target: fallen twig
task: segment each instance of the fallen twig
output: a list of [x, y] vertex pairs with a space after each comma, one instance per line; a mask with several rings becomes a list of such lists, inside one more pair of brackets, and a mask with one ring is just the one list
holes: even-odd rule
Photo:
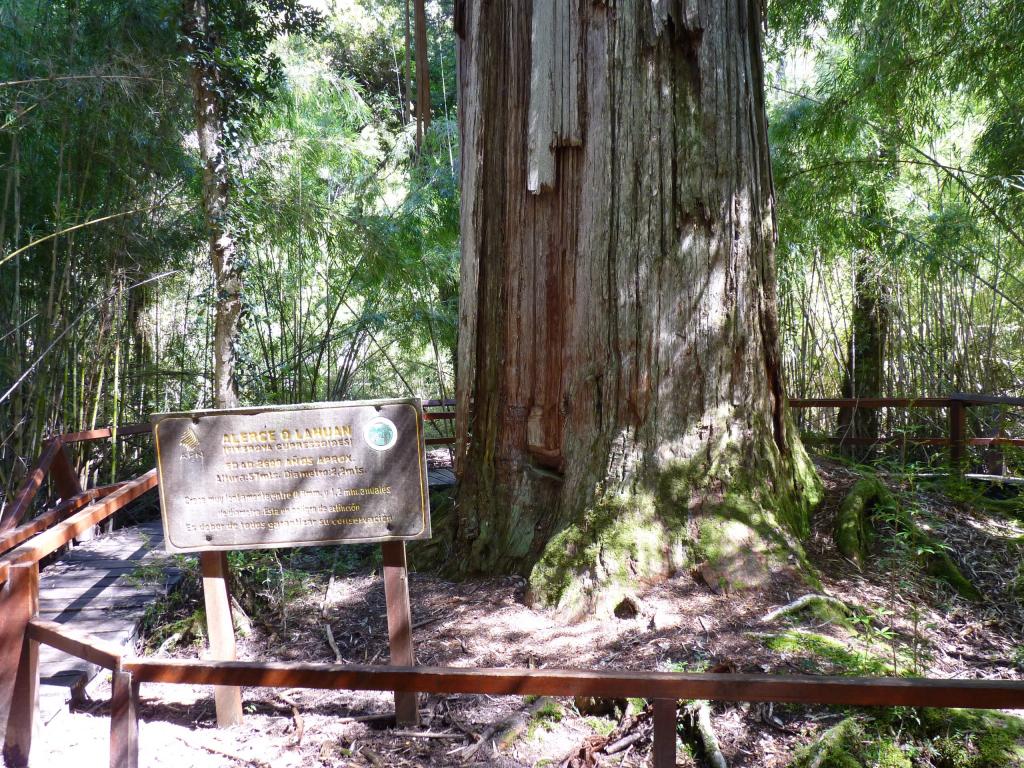
[[546, 697], [540, 697], [531, 703], [527, 709], [516, 713], [509, 719], [499, 725], [500, 729], [495, 736], [495, 747], [498, 752], [511, 746], [514, 741], [526, 730], [530, 722], [538, 713], [547, 708], [554, 707], [561, 713], [561, 705], [553, 699]]
[[321, 602], [321, 608], [320, 612], [322, 618], [326, 619], [328, 611], [328, 602], [333, 584], [334, 586], [335, 578], [333, 574], [330, 577]]
[[447, 614], [438, 614], [438, 615], [424, 619], [411, 625], [412, 630], [418, 629], [428, 625], [436, 622], [446, 617]]
[[329, 645], [335, 656], [336, 662], [340, 664], [344, 663], [344, 659], [337, 644], [331, 627], [327, 622], [324, 626], [326, 635]]
[[176, 736], [180, 741], [189, 747], [200, 749], [212, 754], [221, 756], [243, 764], [254, 766], [257, 768], [270, 768], [270, 764], [267, 762], [258, 758], [249, 758], [234, 752], [202, 742], [194, 741], [189, 740], [181, 736]]
[[489, 741], [497, 729], [498, 725], [491, 725], [483, 732], [475, 743], [461, 750], [461, 754], [463, 761], [468, 763], [485, 743]]
[[761, 623], [770, 623], [785, 615], [798, 612], [806, 607], [817, 603], [825, 605], [835, 609], [848, 616], [851, 608], [841, 600], [822, 594], [811, 593], [802, 596], [793, 601], [770, 612], [761, 618]]
[[467, 737], [460, 733], [441, 732], [419, 731], [400, 731], [396, 730], [391, 733], [396, 736], [404, 737], [430, 739], [440, 739], [463, 740]]
[[644, 738], [645, 734], [640, 732], [635, 732], [624, 737], [606, 746], [603, 751], [609, 755], [615, 754], [622, 751]]
[[283, 693], [278, 693], [278, 698], [290, 708], [294, 724], [295, 741], [293, 746], [298, 746], [301, 744], [305, 728], [304, 720], [295, 701]]
[[366, 723], [384, 726], [395, 721], [395, 717], [394, 713], [379, 713], [375, 714], [354, 716], [348, 716], [335, 718], [335, 722], [342, 723]]
[[542, 709], [553, 704], [558, 707], [557, 702], [548, 697], [541, 697], [531, 703], [527, 709], [516, 713], [506, 720], [487, 727], [475, 743], [465, 748], [462, 752], [463, 761], [468, 762], [472, 759], [484, 744], [490, 741], [493, 755], [512, 744], [526, 728], [531, 718]]

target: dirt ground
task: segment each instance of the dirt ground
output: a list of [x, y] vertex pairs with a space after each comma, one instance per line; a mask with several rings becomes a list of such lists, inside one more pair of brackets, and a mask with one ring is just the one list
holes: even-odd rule
[[[595, 618], [572, 625], [524, 603], [525, 581], [510, 577], [454, 584], [419, 572], [409, 575], [417, 662], [425, 665], [550, 667], [786, 673], [833, 672], [800, 648], [799, 632], [814, 632], [842, 643], [851, 658], [886, 658], [893, 649], [900, 674], [912, 663], [918, 673], [936, 677], [1021, 678], [1024, 611], [1007, 586], [1024, 550], [1024, 526], [1007, 518], [967, 509], [933, 493], [912, 494], [925, 511], [931, 531], [950, 544], [955, 558], [989, 599], [974, 605], [912, 573], [895, 573], [883, 557], [859, 572], [835, 553], [830, 531], [837, 504], [857, 477], [839, 464], [819, 463], [829, 496], [817, 514], [808, 553], [822, 577], [822, 592], [845, 601], [862, 615], [861, 633], [809, 615], [792, 624], [763, 621], [767, 613], [815, 590], [793, 570], [782, 570], [763, 590], [719, 595], [690, 572], [638, 589], [639, 614], [628, 618]], [[423, 723], [418, 729], [396, 729], [388, 719], [393, 704], [391, 693], [244, 690], [245, 723], [232, 729], [216, 729], [210, 688], [148, 684], [142, 686], [141, 765], [159, 768], [261, 766], [530, 766], [572, 764], [639, 766], [649, 764], [649, 725], [638, 702], [596, 713], [568, 699], [540, 711], [516, 740], [502, 750], [495, 743], [503, 723], [532, 705], [521, 697], [420, 696]], [[333, 579], [311, 577], [309, 588], [287, 606], [284, 619], [274, 630], [259, 627], [239, 644], [241, 658], [335, 662], [325, 627], [329, 625], [342, 661], [380, 664], [388, 659], [383, 587], [378, 571]], [[786, 766], [797, 748], [843, 717], [842, 710], [720, 703], [713, 706], [712, 723], [729, 766]], [[34, 748], [34, 765], [87, 767], [107, 765], [109, 683], [101, 677], [88, 690], [93, 701], [73, 712], [62, 713], [43, 730]], [[684, 738], [677, 759], [684, 766], [704, 765], [698, 741]], [[773, 650], [765, 639], [794, 631], [797, 645]], [[641, 736], [611, 755], [603, 751], [622, 736]], [[195, 647], [174, 651], [173, 655], [198, 655]]]

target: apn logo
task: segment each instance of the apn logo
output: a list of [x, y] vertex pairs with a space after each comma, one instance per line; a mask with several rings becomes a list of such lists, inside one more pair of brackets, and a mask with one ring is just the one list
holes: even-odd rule
[[199, 438], [194, 429], [190, 426], [186, 430], [179, 442], [182, 449], [180, 459], [183, 461], [201, 461], [205, 458], [202, 450], [201, 450]]

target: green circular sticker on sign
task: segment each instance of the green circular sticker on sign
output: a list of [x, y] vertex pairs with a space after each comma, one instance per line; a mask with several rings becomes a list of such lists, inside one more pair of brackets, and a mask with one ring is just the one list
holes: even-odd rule
[[379, 451], [387, 451], [396, 444], [398, 437], [398, 430], [394, 423], [387, 418], [378, 416], [371, 420], [365, 427], [363, 432], [365, 441], [370, 448]]

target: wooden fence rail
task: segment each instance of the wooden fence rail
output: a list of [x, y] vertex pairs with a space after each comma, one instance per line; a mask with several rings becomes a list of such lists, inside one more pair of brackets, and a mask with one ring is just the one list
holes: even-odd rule
[[967, 436], [967, 410], [972, 407], [990, 405], [1024, 408], [1024, 398], [961, 393], [956, 393], [947, 397], [922, 397], [918, 398], [896, 397], [861, 398], [795, 398], [789, 400], [789, 407], [798, 409], [821, 408], [876, 409], [889, 408], [947, 408], [948, 435], [941, 437], [896, 437], [880, 438], [852, 436], [811, 436], [810, 441], [834, 444], [858, 445], [912, 444], [919, 445], [948, 446], [950, 464], [954, 467], [963, 469], [969, 446], [1004, 446], [1024, 447], [1024, 439], [999, 437], [971, 438]]
[[[147, 659], [123, 655], [122, 649], [83, 633], [69, 632], [58, 624], [34, 619], [27, 622], [26, 636], [29, 642], [44, 643], [113, 671], [110, 762], [112, 768], [135, 768], [138, 764], [138, 720], [140, 684], [145, 683], [417, 692], [441, 694], [584, 696], [612, 698], [643, 698], [655, 701], [654, 764], [657, 768], [674, 766], [678, 700], [699, 699], [740, 702], [773, 702], [841, 706], [889, 706], [985, 708], [1024, 708], [1024, 682], [1000, 680], [866, 678], [789, 675], [690, 673], [602, 670], [494, 668], [408, 667], [304, 663]], [[20, 718], [17, 725], [28, 732], [7, 735], [23, 748], [30, 743], [31, 719]]]

